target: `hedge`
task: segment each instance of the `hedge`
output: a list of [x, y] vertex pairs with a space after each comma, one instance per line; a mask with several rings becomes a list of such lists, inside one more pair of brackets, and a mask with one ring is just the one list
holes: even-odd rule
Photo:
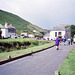
[[15, 39], [11, 40], [0, 40], [0, 52], [5, 52], [5, 51], [9, 52], [14, 50], [25, 49], [28, 47], [33, 47], [31, 46], [39, 45], [47, 43], [50, 43], [47, 41], [41, 41], [30, 39], [32, 40], [28, 39], [30, 40], [26, 39], [25, 40], [23, 39], [22, 39], [18, 40], [20, 39], [14, 40]]

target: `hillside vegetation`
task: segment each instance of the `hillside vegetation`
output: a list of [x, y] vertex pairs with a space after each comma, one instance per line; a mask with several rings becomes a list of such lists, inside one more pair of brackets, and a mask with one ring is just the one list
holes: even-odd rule
[[33, 33], [33, 30], [35, 30], [39, 33], [37, 34], [42, 34], [39, 32], [45, 32], [46, 34], [46, 31], [39, 27], [34, 25], [27, 21], [18, 16], [8, 12], [1, 10], [0, 11], [0, 24], [4, 25], [6, 21], [9, 25], [10, 24], [14, 25], [12, 26], [15, 27], [18, 34], [21, 34], [19, 33], [24, 32]]

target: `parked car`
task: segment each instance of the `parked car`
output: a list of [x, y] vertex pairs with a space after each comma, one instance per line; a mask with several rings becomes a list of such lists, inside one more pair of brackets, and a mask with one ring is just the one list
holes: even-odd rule
[[75, 36], [74, 34], [73, 42], [75, 45]]

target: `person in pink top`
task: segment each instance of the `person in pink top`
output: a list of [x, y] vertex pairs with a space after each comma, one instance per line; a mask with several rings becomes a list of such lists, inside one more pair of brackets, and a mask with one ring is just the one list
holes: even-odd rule
[[60, 44], [62, 40], [61, 37], [59, 42]]

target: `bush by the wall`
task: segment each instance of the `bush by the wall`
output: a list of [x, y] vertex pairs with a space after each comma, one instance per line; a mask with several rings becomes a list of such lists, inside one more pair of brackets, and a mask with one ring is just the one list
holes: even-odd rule
[[0, 52], [4, 52], [5, 51], [9, 52], [10, 51], [22, 49], [27, 49], [25, 48], [31, 47], [37, 45], [39, 45], [40, 42], [40, 46], [41, 45], [49, 42], [45, 41], [40, 41], [32, 39], [12, 39], [14, 40], [8, 39], [9, 40], [5, 39], [7, 40], [0, 40], [0, 46], [2, 46]]
[[4, 52], [5, 50], [6, 49], [2, 46], [0, 46], [0, 52]]
[[12, 40], [5, 41], [7, 40], [3, 41], [5, 40], [2, 41], [1, 39], [0, 43], [1, 49], [0, 47], [0, 52], [8, 51], [7, 52], [14, 50], [22, 49], [26, 49], [28, 46], [33, 45], [38, 45], [38, 42], [40, 41], [36, 40], [16, 40], [10, 41]]

